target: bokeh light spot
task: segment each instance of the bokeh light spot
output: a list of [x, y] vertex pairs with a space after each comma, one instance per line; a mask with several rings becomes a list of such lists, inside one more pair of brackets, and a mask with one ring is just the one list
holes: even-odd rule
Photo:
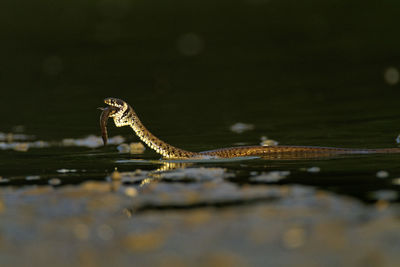
[[393, 67], [388, 67], [384, 72], [384, 79], [386, 83], [390, 85], [394, 85], [398, 83], [400, 78], [400, 75], [398, 69]]

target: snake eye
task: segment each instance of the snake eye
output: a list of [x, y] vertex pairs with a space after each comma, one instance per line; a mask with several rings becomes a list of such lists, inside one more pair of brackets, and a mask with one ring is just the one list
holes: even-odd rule
[[112, 105], [112, 102], [113, 98], [105, 98], [104, 101], [106, 104], [111, 105]]

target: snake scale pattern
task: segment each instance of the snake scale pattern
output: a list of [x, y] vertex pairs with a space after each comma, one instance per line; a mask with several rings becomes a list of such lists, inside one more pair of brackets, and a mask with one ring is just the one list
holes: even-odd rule
[[107, 131], [107, 121], [109, 117], [113, 118], [114, 122], [117, 127], [130, 126], [139, 138], [147, 145], [165, 158], [170, 159], [214, 158], [230, 158], [250, 156], [270, 157], [281, 158], [279, 157], [289, 156], [296, 158], [321, 157], [329, 155], [352, 154], [394, 153], [400, 153], [400, 148], [357, 149], [351, 148], [320, 147], [314, 146], [245, 146], [224, 148], [200, 152], [191, 152], [173, 146], [161, 140], [152, 134], [142, 123], [131, 106], [123, 100], [115, 98], [106, 98], [104, 101], [108, 106], [104, 108], [100, 108], [102, 111], [100, 118], [100, 125], [104, 144], [106, 145], [108, 140]]

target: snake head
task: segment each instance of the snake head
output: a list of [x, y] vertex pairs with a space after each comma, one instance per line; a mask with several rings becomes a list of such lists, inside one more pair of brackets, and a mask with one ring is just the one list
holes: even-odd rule
[[130, 124], [131, 114], [133, 112], [131, 107], [124, 101], [120, 99], [110, 97], [103, 100], [108, 105], [114, 110], [108, 114], [109, 117], [113, 117], [114, 122], [117, 127], [120, 127], [125, 126]]
[[125, 101], [115, 98], [106, 98], [104, 101], [108, 106], [104, 108], [98, 108], [103, 111], [102, 112], [100, 116], [100, 126], [104, 145], [106, 145], [108, 140], [107, 126], [107, 122], [109, 117], [113, 117], [115, 125], [118, 127], [125, 126], [123, 125], [128, 125], [129, 120], [127, 118], [129, 106]]
[[117, 109], [115, 110], [118, 111], [114, 113], [110, 116], [114, 116], [118, 113], [121, 112], [121, 113], [125, 112], [128, 108], [128, 104], [124, 101], [120, 99], [116, 98], [108, 97], [110, 98], [105, 98], [104, 101], [106, 104]]

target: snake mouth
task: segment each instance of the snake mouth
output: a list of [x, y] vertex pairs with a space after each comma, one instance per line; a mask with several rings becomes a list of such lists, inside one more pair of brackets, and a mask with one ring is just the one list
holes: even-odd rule
[[104, 99], [104, 103], [105, 103], [110, 106], [115, 107], [120, 109], [124, 107], [125, 103], [123, 100], [116, 98], [109, 97]]

